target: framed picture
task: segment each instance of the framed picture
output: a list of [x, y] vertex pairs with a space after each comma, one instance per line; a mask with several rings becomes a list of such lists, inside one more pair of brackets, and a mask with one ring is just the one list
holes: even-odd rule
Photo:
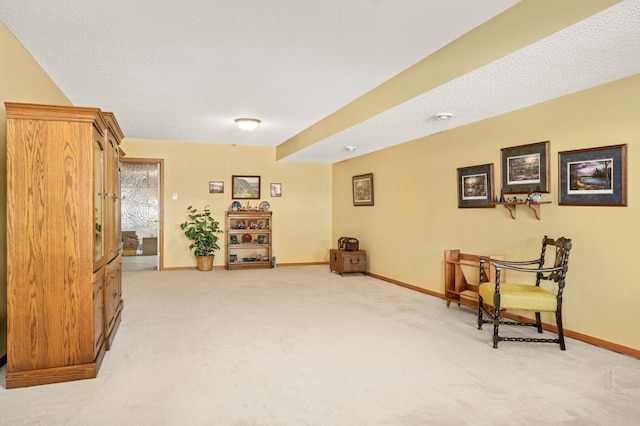
[[596, 148], [559, 152], [559, 205], [608, 206], [627, 206], [627, 159], [626, 155], [627, 145], [623, 144]]
[[232, 199], [260, 199], [260, 176], [248, 176], [232, 175]]
[[260, 244], [265, 244], [266, 242], [266, 234], [259, 234], [257, 237], [257, 243]]
[[501, 149], [502, 181], [502, 192], [506, 194], [510, 194], [536, 192], [549, 193], [549, 141], [536, 143]]
[[493, 164], [485, 164], [481, 165], [459, 168], [457, 170], [458, 208], [491, 208], [496, 206], [493, 202], [494, 196], [494, 189]]
[[230, 263], [237, 262], [237, 255], [235, 254], [231, 254], [230, 257]]
[[271, 183], [270, 186], [270, 191], [271, 197], [281, 197], [282, 195], [282, 184], [280, 183]]
[[374, 206], [373, 174], [369, 173], [352, 177], [353, 205], [356, 206]]
[[224, 182], [218, 181], [210, 181], [209, 184], [209, 193], [224, 193]]

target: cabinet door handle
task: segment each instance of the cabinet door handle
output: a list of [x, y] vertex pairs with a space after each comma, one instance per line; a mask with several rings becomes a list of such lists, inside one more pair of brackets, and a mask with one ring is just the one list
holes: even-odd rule
[[359, 259], [357, 258], [350, 258], [350, 263], [353, 264], [357, 264], [359, 263]]

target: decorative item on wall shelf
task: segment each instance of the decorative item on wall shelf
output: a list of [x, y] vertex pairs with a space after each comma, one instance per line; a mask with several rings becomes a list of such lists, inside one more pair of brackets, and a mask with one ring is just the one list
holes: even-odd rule
[[203, 271], [209, 271], [213, 269], [215, 251], [220, 249], [217, 243], [219, 238], [216, 234], [224, 233], [219, 227], [219, 222], [212, 217], [209, 206], [205, 206], [202, 212], [191, 206], [187, 206], [187, 212], [188, 220], [179, 225], [184, 232], [185, 236], [192, 241], [189, 247], [193, 251], [197, 261], [197, 269]]
[[233, 201], [231, 207], [232, 211], [239, 211], [241, 208], [242, 207], [240, 202], [238, 201]]
[[604, 206], [627, 206], [627, 171], [626, 144], [559, 152], [559, 205]]
[[262, 201], [259, 206], [259, 210], [263, 212], [268, 211], [269, 211], [270, 207], [270, 204], [266, 201]]
[[232, 175], [232, 199], [260, 199], [260, 176], [250, 176]]
[[501, 149], [502, 181], [502, 191], [506, 194], [529, 193], [532, 189], [536, 192], [545, 193], [549, 193], [549, 141], [536, 143]]
[[353, 205], [356, 206], [374, 206], [374, 200], [373, 173], [358, 175], [352, 177]]
[[492, 208], [496, 206], [493, 202], [494, 194], [493, 164], [485, 164], [481, 165], [459, 168], [457, 169], [458, 205], [459, 208]]
[[271, 183], [270, 186], [270, 191], [271, 197], [281, 197], [282, 195], [282, 184], [280, 183]]
[[209, 182], [209, 193], [224, 193], [224, 182], [220, 181], [213, 181]]

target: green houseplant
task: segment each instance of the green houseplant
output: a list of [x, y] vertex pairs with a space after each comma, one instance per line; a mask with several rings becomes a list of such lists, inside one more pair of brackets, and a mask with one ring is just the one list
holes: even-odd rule
[[213, 218], [209, 209], [209, 206], [205, 206], [202, 212], [192, 206], [188, 206], [187, 209], [188, 220], [180, 224], [180, 228], [184, 231], [185, 236], [192, 242], [188, 249], [192, 249], [197, 260], [197, 269], [203, 271], [210, 271], [213, 267], [215, 251], [220, 249], [217, 243], [219, 238], [217, 234], [223, 233], [218, 221]]

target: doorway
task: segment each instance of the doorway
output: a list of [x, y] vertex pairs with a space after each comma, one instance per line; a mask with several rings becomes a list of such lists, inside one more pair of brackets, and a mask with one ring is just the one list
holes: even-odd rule
[[122, 163], [121, 180], [121, 191], [122, 195], [121, 206], [123, 256], [123, 272], [135, 271], [163, 270], [162, 220], [163, 166], [163, 159], [125, 158]]

